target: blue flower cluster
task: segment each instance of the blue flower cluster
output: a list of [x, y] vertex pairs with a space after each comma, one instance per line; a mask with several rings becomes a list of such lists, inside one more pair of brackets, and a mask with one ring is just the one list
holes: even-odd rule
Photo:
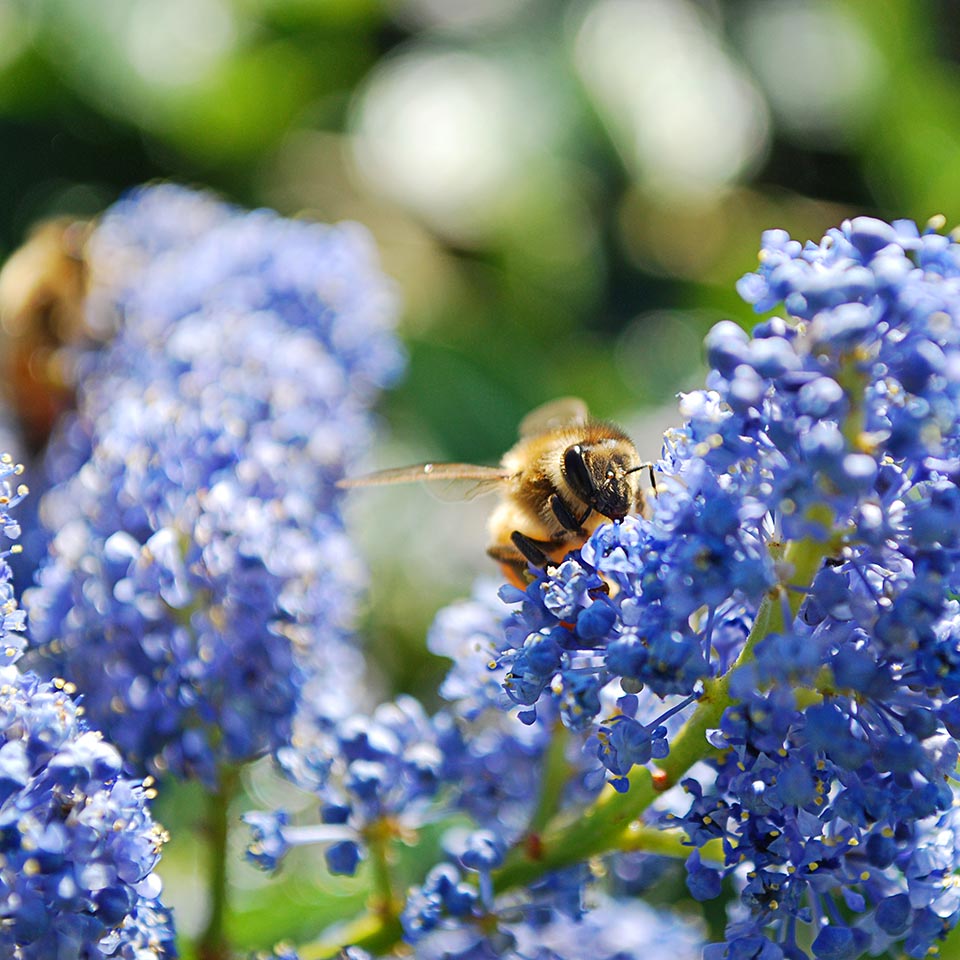
[[[626, 789], [630, 767], [667, 755], [667, 732], [701, 690], [702, 682], [730, 664], [744, 644], [758, 600], [775, 580], [775, 566], [765, 545], [766, 532], [759, 523], [748, 523], [751, 506], [741, 507], [700, 459], [676, 464], [668, 489], [662, 481], [652, 520], [631, 517], [618, 524], [601, 526], [580, 552], [553, 570], [540, 573], [523, 592], [505, 586], [500, 595], [521, 604], [507, 622], [495, 661], [509, 669], [504, 684], [508, 697], [525, 708], [518, 715], [529, 722], [551, 704], [572, 731], [596, 731], [599, 756], [617, 789]], [[611, 713], [609, 706], [612, 679], [624, 694]]]
[[58, 484], [44, 498], [40, 513], [52, 535], [51, 555], [26, 599], [45, 668], [69, 676], [81, 690], [90, 719], [118, 745], [127, 759], [147, 769], [216, 782], [218, 764], [245, 761], [288, 741], [305, 682], [356, 677], [359, 657], [346, 638], [364, 572], [342, 528], [335, 484], [370, 439], [369, 406], [379, 389], [397, 376], [403, 359], [391, 330], [396, 315], [392, 287], [378, 270], [368, 237], [355, 225], [336, 227], [286, 220], [266, 210], [246, 214], [199, 193], [172, 186], [154, 186], [134, 192], [110, 209], [91, 237], [88, 327], [114, 336], [103, 350], [83, 356], [78, 415], [50, 450], [51, 472]]
[[313, 790], [320, 799], [321, 825], [292, 826], [285, 811], [248, 813], [244, 818], [253, 833], [247, 856], [263, 869], [276, 869], [291, 847], [306, 844], [323, 844], [326, 864], [332, 874], [353, 875], [370, 844], [379, 845], [412, 832], [423, 824], [429, 804], [445, 778], [444, 760], [432, 722], [415, 699], [406, 696], [377, 707], [371, 716], [354, 714], [314, 727], [312, 740], [305, 741], [306, 726], [298, 731], [297, 746], [278, 750], [278, 759], [294, 782]]
[[[450, 783], [446, 795], [449, 804], [469, 814], [478, 825], [496, 830], [504, 841], [513, 843], [529, 830], [538, 806], [583, 803], [595, 797], [603, 783], [602, 767], [586, 749], [586, 736], [565, 731], [553, 706], [548, 704], [536, 717], [522, 720], [507, 710], [512, 704], [504, 688], [506, 668], [496, 665], [496, 652], [503, 639], [505, 609], [492, 584], [480, 583], [472, 600], [455, 603], [440, 611], [428, 633], [427, 644], [432, 653], [448, 657], [454, 662], [439, 691], [450, 705], [433, 717], [445, 759], [444, 769]], [[561, 783], [548, 783], [548, 754], [562, 775]]]
[[[81, 718], [81, 710], [72, 698], [73, 686], [61, 680], [47, 681], [18, 669], [25, 621], [13, 597], [7, 554], [0, 557], [0, 590], [4, 599], [2, 625], [5, 661], [0, 666], [0, 955], [31, 960], [51, 958], [136, 958], [142, 960], [176, 956], [172, 917], [159, 900], [162, 885], [154, 870], [166, 834], [152, 821], [147, 804], [152, 787], [122, 777], [122, 756]], [[0, 523], [6, 538], [15, 538], [20, 531], [9, 510], [27, 493], [22, 485], [12, 490], [9, 480], [21, 472], [6, 456], [0, 459]]]
[[[688, 861], [689, 888], [701, 900], [718, 895], [722, 875], [738, 884], [742, 909], [709, 956], [718, 959], [804, 957], [845, 960], [900, 944], [910, 956], [922, 957], [960, 918], [954, 776], [960, 727], [960, 552], [960, 245], [936, 228], [858, 218], [830, 231], [820, 244], [801, 245], [779, 230], [765, 234], [759, 270], [740, 281], [740, 293], [761, 312], [783, 303], [787, 315], [763, 321], [748, 335], [732, 322], [719, 324], [707, 339], [708, 388], [682, 399], [685, 427], [668, 433], [651, 517], [600, 528], [581, 552], [529, 584], [498, 652], [508, 669], [507, 692], [529, 712], [553, 700], [571, 728], [595, 726], [607, 684], [685, 698], [718, 694], [721, 676], [733, 701], [710, 736], [709, 764], [683, 782], [693, 802], [667, 823], [684, 827], [693, 845], [722, 842], [722, 866], [696, 853]], [[625, 719], [601, 724], [601, 759], [621, 785], [631, 765], [662, 757], [673, 745], [662, 716], [639, 722], [631, 704]]]
[[[788, 540], [829, 543], [826, 560], [812, 578], [796, 616], [758, 643], [753, 660], [734, 675], [730, 688], [741, 704], [727, 710], [715, 738], [717, 779], [708, 789], [688, 783], [695, 799], [684, 821], [701, 837], [707, 819], [723, 840], [729, 872], [735, 862], [752, 864], [740, 893], [750, 917], [733, 925], [717, 957], [735, 956], [771, 926], [785, 956], [798, 951], [798, 924], [812, 922], [812, 952], [819, 957], [853, 957], [901, 943], [909, 956], [924, 956], [960, 917], [960, 894], [953, 876], [959, 864], [952, 778], [957, 762], [958, 648], [957, 486], [960, 461], [960, 246], [934, 229], [859, 219], [831, 232], [819, 246], [801, 247], [779, 231], [765, 235], [759, 272], [744, 279], [739, 289], [760, 310], [781, 299], [794, 320], [763, 323], [752, 340], [727, 328], [715, 331], [710, 344], [715, 386], [723, 399], [752, 368], [763, 380], [762, 400], [734, 414], [721, 435], [774, 449], [759, 462], [770, 491], [767, 503]], [[775, 371], [764, 364], [779, 355]]]
[[46, 682], [11, 665], [0, 669], [0, 953], [32, 960], [52, 957], [175, 957], [172, 918], [158, 901], [161, 885], [154, 871], [165, 834], [152, 820], [146, 805], [151, 789], [121, 777], [122, 761], [118, 751], [86, 728], [64, 682]]
[[[414, 943], [417, 960], [522, 960], [535, 956], [539, 960], [583, 960], [586, 956], [600, 960], [638, 960], [651, 954], [693, 960], [702, 954], [702, 935], [695, 925], [668, 911], [656, 911], [638, 899], [614, 899], [593, 891], [588, 902], [573, 897], [563, 910], [557, 907], [557, 890], [546, 889], [541, 903], [522, 905], [505, 897], [504, 902], [483, 901], [473, 885], [463, 882], [461, 871], [452, 864], [442, 864], [429, 873], [422, 887], [412, 890], [404, 918], [408, 939]], [[577, 877], [573, 885], [579, 894], [583, 878]], [[465, 867], [470, 858], [466, 853], [460, 857]]]

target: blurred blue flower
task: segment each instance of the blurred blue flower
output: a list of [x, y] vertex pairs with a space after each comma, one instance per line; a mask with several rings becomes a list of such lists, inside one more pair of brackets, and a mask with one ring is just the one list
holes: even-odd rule
[[370, 716], [358, 713], [327, 722], [326, 727], [315, 727], [309, 740], [306, 725], [299, 730], [296, 744], [279, 749], [278, 759], [292, 780], [320, 797], [320, 824], [293, 825], [284, 811], [248, 813], [244, 818], [252, 832], [247, 857], [263, 869], [276, 869], [291, 847], [307, 844], [321, 844], [329, 871], [334, 874], [353, 875], [365, 854], [370, 835], [385, 828], [392, 837], [411, 832], [425, 823], [429, 806], [445, 779], [444, 758], [433, 721], [414, 698], [406, 696], [377, 707]]
[[247, 760], [288, 741], [303, 688], [356, 679], [361, 667], [346, 638], [364, 574], [339, 520], [337, 481], [369, 441], [371, 400], [399, 372], [402, 355], [390, 330], [395, 316], [392, 288], [379, 271], [362, 229], [287, 221], [265, 210], [247, 214], [180, 187], [156, 186], [134, 192], [109, 211], [90, 240], [93, 287], [87, 308], [91, 329], [116, 327], [109, 346], [86, 357], [77, 419], [51, 451], [52, 473], [61, 482], [44, 497], [41, 513], [52, 536], [50, 556], [27, 600], [44, 669], [70, 676], [82, 691], [89, 716], [139, 767], [216, 782], [218, 764]]
[[635, 960], [652, 955], [667, 955], [682, 960], [693, 960], [701, 955], [702, 935], [694, 924], [664, 910], [657, 910], [638, 900], [618, 900], [594, 893], [588, 908], [575, 917], [552, 908], [526, 909], [515, 903], [489, 911], [481, 911], [473, 888], [464, 884], [456, 868], [444, 864], [430, 873], [422, 888], [412, 890], [404, 920], [418, 960], [499, 960], [523, 960], [534, 957], [550, 960]]

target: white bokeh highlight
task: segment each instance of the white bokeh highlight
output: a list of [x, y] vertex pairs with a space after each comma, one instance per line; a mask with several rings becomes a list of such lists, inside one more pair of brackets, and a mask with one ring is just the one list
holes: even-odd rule
[[533, 97], [525, 95], [523, 79], [505, 63], [477, 53], [421, 47], [410, 50], [377, 67], [361, 93], [354, 116], [353, 156], [358, 169], [370, 187], [424, 218], [433, 227], [463, 238], [487, 232], [505, 205], [508, 193], [524, 174], [525, 161], [540, 149], [546, 132], [534, 109]]
[[717, 36], [693, 6], [685, 0], [599, 0], [588, 6], [574, 33], [573, 54], [577, 72], [622, 155], [625, 165], [647, 191], [660, 195], [697, 199], [723, 189], [755, 169], [765, 156], [769, 138], [769, 119], [765, 100], [744, 69], [725, 52]]
[[861, 26], [842, 5], [826, 2], [795, 3], [784, 0], [765, 0], [754, 5], [742, 26], [742, 47], [748, 63], [763, 86], [780, 126], [792, 134], [802, 136], [818, 135], [841, 141], [871, 115], [883, 81], [881, 57]]
[[233, 12], [225, 0], [136, 0], [128, 7], [124, 35], [124, 51], [130, 65], [143, 81], [165, 87], [184, 87], [203, 80], [232, 52], [236, 44], [238, 30]]

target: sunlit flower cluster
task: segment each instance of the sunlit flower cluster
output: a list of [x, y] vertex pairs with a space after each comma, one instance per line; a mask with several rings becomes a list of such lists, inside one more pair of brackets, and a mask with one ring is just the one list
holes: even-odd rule
[[784, 303], [788, 316], [764, 321], [749, 336], [733, 323], [721, 323], [708, 337], [708, 388], [682, 399], [685, 426], [668, 434], [652, 516], [599, 529], [580, 555], [538, 577], [525, 592], [500, 650], [510, 696], [529, 709], [556, 701], [571, 728], [600, 724], [601, 758], [623, 790], [630, 765], [666, 756], [672, 745], [660, 717], [601, 719], [600, 693], [613, 678], [626, 690], [705, 699], [727, 694], [733, 702], [710, 735], [709, 774], [683, 781], [693, 803], [666, 823], [683, 827], [696, 846], [721, 841], [723, 865], [688, 860], [690, 890], [700, 900], [716, 896], [725, 873], [737, 880], [743, 910], [711, 957], [800, 956], [806, 943], [817, 957], [854, 957], [899, 943], [919, 957], [958, 920], [960, 903], [952, 877], [957, 861], [951, 778], [957, 761], [958, 660], [957, 555], [960, 450], [960, 245], [935, 230], [860, 218], [830, 232], [821, 244], [802, 246], [777, 230], [765, 235], [759, 272], [746, 276], [738, 289], [761, 311]]
[[146, 803], [151, 791], [121, 775], [122, 761], [119, 753], [79, 719], [77, 707], [62, 682], [47, 682], [11, 666], [0, 668], [0, 948], [6, 956], [35, 960], [56, 956], [124, 957], [174, 957], [172, 918], [158, 901], [162, 886], [154, 871], [165, 835], [151, 819]]

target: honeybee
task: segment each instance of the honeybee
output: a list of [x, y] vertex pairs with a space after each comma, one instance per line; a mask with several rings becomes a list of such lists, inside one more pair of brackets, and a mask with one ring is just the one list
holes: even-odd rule
[[608, 520], [620, 520], [632, 513], [643, 513], [645, 501], [638, 474], [653, 467], [642, 461], [632, 440], [617, 426], [590, 418], [584, 401], [569, 397], [552, 401], [530, 412], [519, 425], [519, 441], [505, 453], [498, 467], [458, 463], [429, 463], [385, 470], [363, 476], [341, 480], [338, 485], [345, 488], [423, 481], [476, 480], [472, 493], [498, 492], [501, 499], [488, 520], [489, 545], [487, 551], [513, 582], [523, 585], [528, 578], [527, 565], [542, 567], [559, 560], [571, 550], [581, 546], [597, 527]]
[[88, 283], [88, 268], [83, 249], [90, 229], [89, 224], [65, 218], [42, 222], [32, 230], [26, 242], [10, 256], [0, 272], [0, 366], [9, 399], [18, 415], [25, 441], [33, 453], [44, 447], [54, 423], [63, 411], [74, 405], [74, 384], [64, 357], [64, 347], [75, 344], [88, 336], [84, 319], [84, 304]]

